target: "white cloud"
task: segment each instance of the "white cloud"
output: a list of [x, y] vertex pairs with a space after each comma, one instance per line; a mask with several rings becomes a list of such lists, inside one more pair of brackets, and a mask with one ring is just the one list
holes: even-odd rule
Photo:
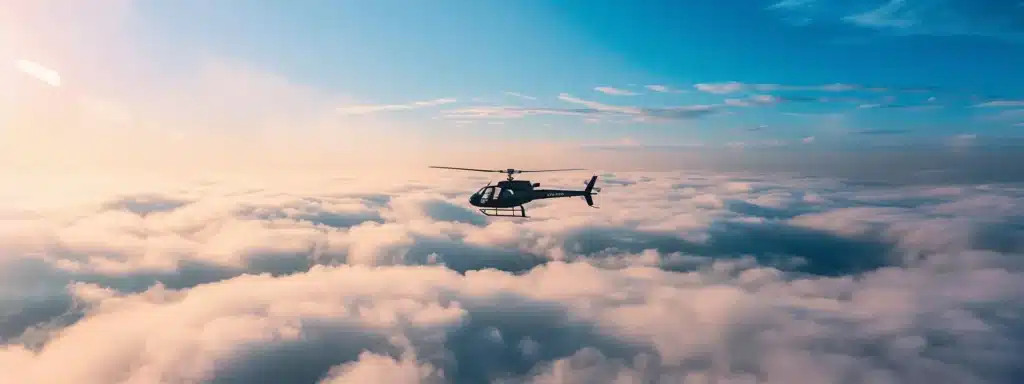
[[628, 96], [638, 95], [638, 93], [627, 90], [609, 87], [600, 86], [602, 87], [595, 87], [594, 90], [607, 94], [611, 95]]
[[563, 92], [558, 98], [562, 101], [583, 106], [584, 108], [517, 107], [507, 106], [464, 108], [443, 111], [444, 117], [455, 119], [510, 119], [538, 115], [555, 115], [578, 116], [583, 117], [588, 122], [594, 122], [599, 116], [612, 117], [627, 117], [639, 122], [651, 122], [700, 118], [718, 112], [718, 105], [691, 105], [661, 108], [654, 108], [612, 105], [579, 98]]
[[1024, 100], [999, 100], [995, 101], [991, 101], [977, 104], [975, 107], [1024, 107]]
[[655, 121], [699, 118], [717, 112], [717, 106], [713, 105], [692, 105], [662, 108], [652, 108], [620, 106], [610, 105], [597, 102], [580, 99], [568, 94], [564, 93], [559, 95], [559, 99], [570, 103], [579, 104], [598, 112], [633, 116], [641, 121]]
[[475, 107], [446, 110], [442, 112], [444, 117], [456, 119], [512, 119], [523, 118], [528, 116], [543, 115], [585, 116], [599, 112], [595, 110], [581, 110], [550, 108], [540, 108], [509, 106], [490, 106], [488, 107]]
[[752, 106], [756, 104], [761, 105], [774, 104], [780, 102], [780, 98], [770, 95], [753, 95], [744, 99], [729, 98], [724, 100], [725, 105], [740, 107], [745, 107]]
[[816, 2], [818, 0], [783, 0], [770, 6], [769, 8], [798, 8], [802, 7], [809, 6]]
[[409, 110], [455, 103], [457, 100], [453, 98], [442, 98], [433, 100], [419, 101], [403, 104], [364, 105], [351, 105], [340, 107], [337, 110], [343, 114], [357, 115], [358, 114], [368, 114], [382, 112]]
[[804, 138], [800, 140], [804, 143], [812, 143], [815, 141], [815, 137], [813, 136], [804, 137]]
[[[485, 219], [465, 204], [466, 195], [487, 181], [453, 174], [380, 179], [390, 182], [318, 177], [185, 183], [169, 180], [135, 191], [119, 188], [88, 204], [69, 204], [64, 196], [43, 204], [32, 194], [0, 200], [0, 214], [9, 219], [13, 208], [32, 212], [0, 224], [0, 341], [0, 383], [206, 382], [229, 379], [247, 382], [486, 382], [499, 376], [517, 382], [685, 382], [689, 381], [832, 382], [838, 377], [881, 383], [921, 380], [972, 383], [1012, 381], [1024, 343], [1014, 336], [1022, 323], [1014, 314], [1024, 310], [1024, 244], [1017, 223], [1024, 214], [1021, 190], [1010, 185], [865, 186], [824, 179], [666, 172], [602, 174], [598, 211], [575, 199], [540, 201], [527, 208], [534, 220]], [[553, 187], [580, 187], [581, 174], [552, 174], [536, 180]], [[51, 189], [22, 183], [15, 191], [71, 190], [50, 181]]]
[[505, 94], [508, 95], [524, 99], [531, 100], [535, 100], [538, 98], [520, 93], [506, 91]]
[[950, 137], [948, 143], [952, 146], [967, 146], [973, 144], [977, 138], [977, 134], [958, 134]]
[[677, 90], [665, 85], [646, 85], [645, 88], [652, 91], [663, 93], [681, 93], [685, 91], [681, 90]]
[[725, 104], [730, 106], [745, 107], [752, 105], [747, 101], [740, 99], [725, 99]]
[[1020, 108], [1016, 109], [1006, 109], [1000, 110], [996, 113], [980, 115], [980, 118], [985, 120], [1006, 122], [1009, 121], [1016, 121], [1024, 118], [1024, 108]]
[[764, 92], [779, 91], [806, 91], [829, 92], [844, 92], [862, 89], [867, 89], [875, 91], [884, 91], [886, 88], [868, 88], [858, 85], [837, 83], [833, 84], [815, 85], [800, 85], [796, 86], [792, 85], [770, 84], [747, 84], [739, 82], [732, 81], [720, 83], [705, 83], [697, 84], [693, 87], [704, 92], [716, 94], [728, 94], [746, 91], [751, 89]]
[[755, 102], [761, 104], [770, 104], [779, 102], [779, 98], [771, 95], [753, 95], [750, 99]]
[[61, 85], [61, 79], [58, 72], [42, 65], [28, 60], [18, 60], [15, 64], [19, 71], [47, 84], [51, 86], [58, 87]]
[[747, 86], [745, 84], [737, 82], [727, 82], [725, 83], [703, 83], [695, 84], [694, 88], [700, 91], [716, 94], [726, 94], [740, 92]]
[[641, 113], [640, 108], [624, 106], [616, 106], [578, 98], [566, 93], [559, 94], [559, 99], [570, 103], [582, 105], [597, 111], [604, 112], [627, 114], [637, 115]]
[[955, 0], [933, 1], [911, 0], [891, 0], [870, 2], [864, 4], [832, 0], [786, 0], [768, 8], [782, 13], [782, 17], [798, 25], [805, 25], [811, 23], [839, 23], [882, 31], [894, 31], [897, 36], [920, 35], [951, 36], [959, 35], [988, 37], [1015, 41], [1024, 35], [1020, 27], [1014, 21], [1019, 20], [1024, 11], [1018, 2], [1012, 1], [992, 3], [984, 7], [973, 7], [971, 2]]
[[741, 149], [746, 147], [750, 145], [749, 144], [745, 142], [739, 141], [734, 141], [726, 143], [726, 147], [736, 149]]

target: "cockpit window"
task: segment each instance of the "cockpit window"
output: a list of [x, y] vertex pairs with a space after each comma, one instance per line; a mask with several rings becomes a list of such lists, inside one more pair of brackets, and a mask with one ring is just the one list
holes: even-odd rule
[[489, 186], [481, 190], [482, 194], [481, 195], [481, 203], [485, 203], [493, 199], [494, 198], [495, 188], [494, 186]]

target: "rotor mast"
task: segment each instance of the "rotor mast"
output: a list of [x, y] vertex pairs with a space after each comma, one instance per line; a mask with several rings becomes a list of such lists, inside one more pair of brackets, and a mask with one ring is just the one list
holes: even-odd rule
[[507, 181], [511, 182], [512, 180], [513, 182], [513, 174], [522, 172], [514, 169], [508, 168], [510, 169], [506, 169], [505, 172], [507, 175]]

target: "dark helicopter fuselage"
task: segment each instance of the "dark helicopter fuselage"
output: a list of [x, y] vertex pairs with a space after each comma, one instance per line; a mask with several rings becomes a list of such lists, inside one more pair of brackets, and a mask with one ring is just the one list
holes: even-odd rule
[[583, 196], [588, 196], [591, 192], [583, 190], [534, 189], [541, 184], [523, 180], [512, 180], [510, 181], [501, 181], [496, 185], [483, 187], [469, 198], [469, 203], [474, 206], [488, 208], [509, 208], [523, 205], [531, 201], [541, 199]]

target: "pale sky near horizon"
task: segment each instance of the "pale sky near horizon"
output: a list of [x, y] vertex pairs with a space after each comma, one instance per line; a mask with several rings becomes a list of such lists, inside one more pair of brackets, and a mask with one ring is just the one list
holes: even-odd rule
[[398, 1], [303, 3], [264, 1], [181, 1], [101, 0], [93, 2], [16, 0], [0, 12], [0, 153], [4, 169], [88, 169], [337, 169], [442, 164], [483, 167], [585, 166], [654, 169], [691, 165], [780, 163], [778, 171], [837, 156], [854, 163], [872, 151], [929, 151], [942, 162], [973, 166], [979, 148], [1000, 144], [1000, 152], [1017, 160], [1024, 124], [1023, 29], [1012, 20], [1024, 16], [1024, 8], [1010, 1], [979, 4], [950, 0], [926, 6], [916, 1], [876, 1], [852, 8], [839, 1], [761, 1], [714, 5], [706, 2], [575, 2], [559, 1], [483, 2], [445, 1], [422, 3]]

